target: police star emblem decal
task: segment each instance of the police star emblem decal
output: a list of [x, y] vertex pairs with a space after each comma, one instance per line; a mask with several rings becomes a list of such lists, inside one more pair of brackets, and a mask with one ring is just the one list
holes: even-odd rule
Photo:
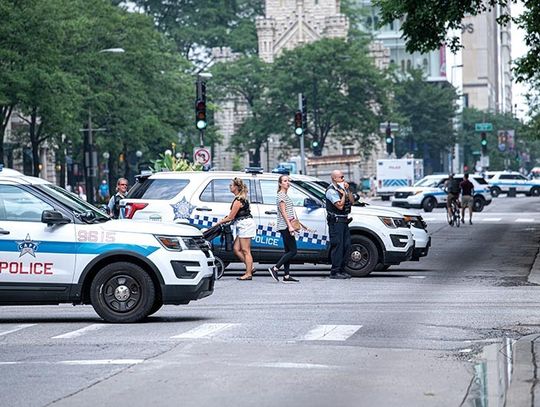
[[30, 254], [31, 256], [36, 257], [35, 252], [39, 246], [39, 242], [35, 242], [31, 239], [29, 234], [28, 233], [24, 241], [17, 242], [18, 248], [20, 252], [19, 258], [26, 254]]
[[190, 204], [186, 199], [184, 196], [180, 201], [175, 204], [169, 204], [172, 208], [174, 213], [174, 217], [173, 220], [180, 219], [188, 219], [195, 206]]

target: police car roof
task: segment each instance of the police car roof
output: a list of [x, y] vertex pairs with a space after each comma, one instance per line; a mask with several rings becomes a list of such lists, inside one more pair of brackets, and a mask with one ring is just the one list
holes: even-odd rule
[[0, 171], [0, 181], [10, 181], [22, 184], [49, 184], [50, 182], [40, 178], [25, 175], [15, 170], [7, 168], [2, 168]]
[[155, 179], [164, 179], [181, 177], [182, 178], [194, 178], [198, 177], [207, 178], [209, 177], [214, 178], [217, 176], [228, 177], [232, 178], [236, 177], [241, 178], [247, 178], [251, 176], [264, 175], [263, 176], [277, 179], [280, 174], [252, 172], [232, 171], [165, 171], [163, 172], [157, 172], [153, 174], [150, 178]]

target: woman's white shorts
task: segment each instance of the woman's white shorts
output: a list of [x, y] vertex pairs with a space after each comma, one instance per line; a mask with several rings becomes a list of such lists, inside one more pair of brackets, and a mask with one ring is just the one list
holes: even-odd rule
[[256, 225], [253, 217], [249, 218], [242, 219], [234, 223], [235, 237], [244, 238], [252, 238], [256, 236]]

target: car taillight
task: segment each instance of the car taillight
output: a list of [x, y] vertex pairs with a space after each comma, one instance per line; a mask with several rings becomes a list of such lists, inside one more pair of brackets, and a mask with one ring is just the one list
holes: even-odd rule
[[127, 219], [132, 219], [136, 211], [143, 209], [149, 204], [145, 203], [127, 203], [125, 206], [125, 210], [124, 217]]

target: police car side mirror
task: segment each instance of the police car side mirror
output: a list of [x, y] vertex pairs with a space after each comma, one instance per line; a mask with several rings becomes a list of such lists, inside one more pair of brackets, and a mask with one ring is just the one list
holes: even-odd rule
[[304, 201], [304, 207], [311, 208], [320, 208], [321, 206], [321, 204], [315, 200], [311, 198], [307, 197]]
[[49, 226], [54, 225], [67, 224], [71, 222], [71, 220], [63, 216], [60, 212], [53, 210], [45, 210], [42, 212], [41, 221], [42, 223], [46, 223]]

